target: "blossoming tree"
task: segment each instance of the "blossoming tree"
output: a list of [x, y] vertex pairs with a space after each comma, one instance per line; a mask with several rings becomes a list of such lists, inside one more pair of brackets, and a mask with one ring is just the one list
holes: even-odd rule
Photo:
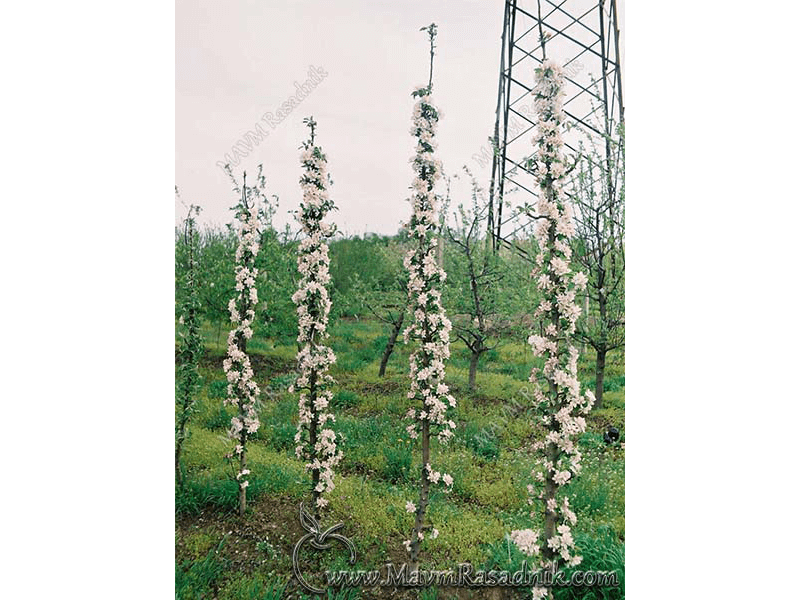
[[315, 517], [329, 502], [321, 495], [334, 489], [334, 469], [343, 455], [337, 449], [335, 432], [325, 425], [336, 418], [327, 410], [333, 394], [328, 388], [334, 380], [327, 372], [336, 359], [332, 349], [322, 343], [329, 335], [326, 331], [331, 304], [328, 287], [330, 282], [328, 245], [325, 240], [335, 232], [334, 226], [323, 222], [324, 216], [335, 207], [328, 193], [329, 179], [326, 156], [315, 142], [316, 123], [312, 117], [304, 120], [311, 130], [310, 139], [303, 144], [301, 159], [304, 172], [300, 180], [303, 198], [300, 206], [299, 219], [305, 238], [299, 245], [298, 268], [300, 275], [299, 286], [292, 299], [297, 306], [299, 351], [297, 361], [300, 374], [290, 391], [299, 391], [299, 423], [295, 437], [297, 457], [307, 461], [306, 468], [312, 473], [312, 494]]
[[199, 331], [199, 317], [200, 303], [198, 298], [197, 271], [197, 237], [195, 217], [200, 211], [199, 207], [191, 205], [185, 222], [183, 235], [186, 254], [186, 271], [182, 281], [185, 294], [179, 319], [180, 359], [177, 376], [177, 385], [178, 389], [177, 400], [175, 462], [176, 479], [181, 487], [184, 482], [181, 460], [183, 445], [186, 438], [186, 428], [195, 404], [195, 395], [201, 382], [198, 370], [198, 363], [202, 350], [202, 342]]
[[262, 195], [266, 183], [260, 168], [255, 186], [247, 187], [245, 172], [240, 190], [234, 178], [235, 189], [241, 192], [241, 200], [234, 208], [239, 225], [238, 230], [238, 243], [235, 256], [235, 297], [231, 298], [228, 307], [233, 328], [229, 333], [227, 343], [227, 356], [222, 363], [228, 382], [225, 404], [235, 406], [239, 412], [231, 418], [229, 435], [236, 443], [234, 451], [239, 463], [236, 476], [239, 486], [239, 514], [243, 515], [246, 509], [246, 489], [249, 485], [246, 455], [248, 437], [257, 431], [260, 424], [257, 412], [257, 405], [260, 389], [254, 379], [254, 374], [246, 348], [247, 341], [254, 335], [252, 329], [258, 297], [256, 286], [257, 269], [254, 265], [260, 248], [259, 237], [260, 213], [257, 201]]
[[438, 530], [425, 523], [425, 514], [429, 499], [430, 484], [442, 483], [448, 490], [452, 488], [453, 480], [451, 475], [434, 470], [430, 463], [431, 434], [436, 434], [441, 443], [447, 443], [452, 436], [455, 423], [449, 419], [448, 412], [456, 403], [445, 382], [445, 360], [450, 357], [449, 342], [451, 326], [441, 302], [441, 288], [447, 275], [437, 262], [437, 198], [434, 188], [442, 173], [441, 162], [434, 157], [436, 129], [440, 114], [431, 99], [434, 44], [436, 24], [423, 29], [428, 31], [431, 45], [431, 71], [428, 85], [415, 90], [411, 95], [419, 99], [414, 106], [411, 132], [417, 139], [416, 154], [411, 160], [415, 175], [413, 180], [411, 201], [413, 210], [408, 229], [414, 245], [403, 260], [408, 273], [408, 295], [415, 322], [404, 331], [404, 342], [416, 341], [416, 348], [410, 358], [410, 375], [411, 383], [408, 398], [421, 404], [420, 409], [410, 408], [407, 415], [413, 422], [406, 428], [412, 439], [421, 438], [422, 460], [419, 503], [406, 502], [406, 510], [416, 515], [411, 539], [403, 543], [411, 555], [411, 562], [416, 565], [425, 532], [430, 529], [430, 537], [437, 538]]
[[[580, 310], [576, 302], [576, 292], [585, 287], [588, 278], [582, 273], [572, 273], [570, 266], [571, 254], [570, 240], [574, 235], [573, 211], [563, 188], [565, 161], [561, 132], [563, 119], [563, 75], [560, 65], [547, 59], [537, 71], [537, 82], [533, 91], [538, 119], [537, 132], [533, 140], [536, 147], [535, 166], [540, 188], [535, 235], [539, 246], [534, 272], [541, 299], [533, 315], [543, 323], [541, 335], [531, 335], [528, 340], [535, 356], [543, 358], [543, 367], [532, 369], [530, 380], [534, 384], [533, 397], [547, 431], [546, 439], [535, 442], [534, 449], [540, 454], [533, 470], [534, 483], [528, 486], [531, 504], [540, 500], [544, 514], [544, 533], [528, 529], [515, 531], [510, 535], [521, 551], [530, 556], [538, 556], [543, 568], [556, 568], [562, 565], [576, 566], [583, 559], [576, 554], [571, 529], [576, 522], [576, 514], [570, 509], [568, 498], [560, 491], [580, 470], [581, 455], [573, 438], [586, 430], [585, 415], [595, 401], [591, 390], [581, 395], [577, 373], [578, 349], [571, 344]], [[533, 598], [547, 597], [548, 588], [534, 588]]]

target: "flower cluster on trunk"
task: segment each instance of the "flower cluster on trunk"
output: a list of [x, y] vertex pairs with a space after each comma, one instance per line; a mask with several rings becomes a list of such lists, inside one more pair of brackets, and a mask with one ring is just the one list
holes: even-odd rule
[[[581, 454], [573, 438], [587, 429], [584, 416], [595, 402], [591, 390], [581, 395], [577, 373], [578, 349], [571, 344], [580, 309], [575, 300], [577, 292], [586, 286], [586, 276], [582, 273], [573, 273], [570, 266], [571, 256], [570, 240], [574, 234], [573, 212], [563, 188], [565, 161], [561, 131], [563, 119], [563, 75], [560, 65], [548, 60], [537, 71], [537, 82], [533, 91], [538, 119], [537, 132], [533, 140], [536, 147], [535, 165], [540, 191], [537, 205], [538, 221], [535, 233], [539, 248], [533, 275], [542, 297], [533, 315], [542, 323], [540, 334], [531, 335], [528, 340], [534, 355], [543, 359], [543, 367], [532, 369], [530, 380], [534, 384], [533, 397], [548, 432], [544, 440], [538, 440], [534, 446], [539, 455], [532, 473], [535, 482], [528, 486], [531, 504], [541, 500], [546, 526], [542, 537], [539, 531], [519, 530], [512, 532], [511, 538], [525, 554], [541, 556], [543, 568], [564, 564], [575, 566], [581, 562], [581, 557], [576, 555], [571, 528], [576, 522], [576, 516], [569, 506], [568, 498], [559, 492], [581, 469]], [[533, 597], [545, 597], [547, 588], [536, 588]]]
[[404, 264], [409, 273], [408, 285], [409, 303], [415, 320], [404, 332], [404, 340], [407, 344], [412, 340], [418, 344], [410, 359], [410, 389], [408, 393], [409, 400], [418, 402], [422, 407], [409, 409], [407, 416], [413, 422], [406, 428], [412, 440], [422, 436], [422, 454], [421, 493], [419, 505], [415, 507], [416, 519], [412, 540], [407, 540], [404, 544], [415, 560], [425, 534], [424, 517], [430, 483], [443, 483], [449, 491], [453, 485], [452, 476], [434, 470], [429, 463], [429, 437], [435, 433], [441, 443], [447, 443], [452, 437], [455, 424], [449, 417], [449, 410], [457, 405], [445, 382], [445, 360], [450, 357], [449, 343], [451, 326], [441, 302], [441, 289], [447, 274], [438, 266], [435, 233], [437, 226], [437, 198], [433, 188], [443, 173], [441, 163], [434, 157], [436, 129], [440, 114], [431, 101], [430, 87], [416, 89], [413, 95], [419, 99], [414, 107], [412, 133], [417, 139], [416, 154], [411, 160], [415, 175], [412, 185], [412, 198], [413, 212], [408, 228], [414, 246], [405, 257]]
[[236, 407], [239, 411], [231, 420], [229, 435], [236, 443], [234, 451], [239, 460], [239, 468], [236, 477], [240, 487], [240, 512], [244, 509], [244, 491], [249, 484], [246, 476], [251, 472], [246, 467], [246, 446], [248, 437], [256, 432], [260, 425], [257, 412], [257, 402], [260, 393], [245, 345], [254, 333], [252, 329], [258, 297], [256, 286], [257, 269], [254, 264], [260, 248], [259, 228], [260, 214], [256, 202], [249, 202], [247, 197], [248, 187], [243, 185], [241, 202], [236, 208], [236, 217], [239, 222], [237, 247], [235, 257], [235, 284], [236, 296], [229, 301], [228, 307], [233, 328], [229, 333], [227, 341], [227, 356], [222, 363], [228, 382], [225, 403]]
[[306, 236], [300, 244], [298, 257], [299, 285], [291, 300], [297, 305], [299, 350], [297, 357], [299, 376], [290, 391], [299, 391], [299, 423], [295, 437], [297, 457], [306, 461], [306, 469], [312, 473], [312, 493], [316, 512], [329, 503], [321, 495], [334, 489], [334, 469], [343, 454], [337, 450], [336, 433], [325, 425], [336, 418], [327, 410], [333, 396], [329, 388], [334, 380], [327, 372], [336, 359], [332, 349], [321, 342], [330, 336], [326, 331], [331, 304], [328, 288], [330, 282], [328, 246], [325, 240], [334, 233], [334, 226], [321, 222], [334, 205], [328, 194], [328, 176], [326, 158], [319, 146], [314, 145], [314, 123], [311, 119], [312, 134], [310, 141], [304, 142], [300, 160], [305, 170], [300, 180], [303, 196], [298, 219]]

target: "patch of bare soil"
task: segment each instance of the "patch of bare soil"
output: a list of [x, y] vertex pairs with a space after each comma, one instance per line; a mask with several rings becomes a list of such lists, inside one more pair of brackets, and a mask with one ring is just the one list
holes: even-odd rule
[[[192, 552], [192, 537], [202, 534], [214, 549], [224, 537], [226, 542], [220, 552], [226, 563], [226, 572], [249, 574], [275, 572], [279, 580], [291, 579], [281, 600], [295, 600], [301, 598], [302, 589], [292, 574], [291, 557], [295, 543], [308, 532], [299, 524], [299, 507], [294, 499], [263, 497], [252, 503], [244, 518], [234, 512], [206, 509], [198, 515], [176, 518], [176, 561], [198, 560], [197, 552]], [[450, 600], [512, 600], [520, 597], [520, 591], [497, 588], [439, 588], [438, 598]], [[420, 590], [376, 586], [372, 588], [360, 588], [360, 597], [365, 600], [381, 600], [385, 599], [416, 600], [420, 597]], [[381, 570], [381, 579], [386, 577], [386, 561], [400, 566], [408, 560], [408, 556], [399, 543], [388, 544], [387, 553], [378, 564], [366, 557], [358, 556], [359, 562]], [[322, 573], [328, 566], [324, 563], [333, 556], [329, 553], [322, 557], [311, 556], [311, 551], [302, 554], [308, 578], [317, 586], [323, 581], [313, 575]]]

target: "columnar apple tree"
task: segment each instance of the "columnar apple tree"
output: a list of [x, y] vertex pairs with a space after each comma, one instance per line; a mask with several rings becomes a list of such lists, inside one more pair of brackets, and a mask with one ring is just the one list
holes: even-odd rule
[[181, 457], [184, 442], [187, 436], [187, 425], [195, 405], [195, 396], [200, 385], [198, 365], [203, 346], [199, 331], [200, 323], [199, 313], [201, 308], [198, 293], [197, 236], [195, 217], [200, 211], [199, 207], [192, 205], [184, 224], [184, 241], [187, 254], [186, 271], [182, 281], [185, 295], [181, 307], [181, 314], [179, 319], [180, 359], [177, 376], [177, 404], [175, 462], [176, 479], [182, 487], [184, 480]]
[[[571, 254], [570, 241], [574, 234], [573, 212], [564, 190], [565, 162], [561, 133], [563, 119], [563, 75], [560, 65], [547, 59], [537, 71], [537, 82], [533, 91], [538, 119], [537, 132], [533, 140], [536, 147], [535, 166], [540, 189], [537, 206], [538, 220], [535, 233], [539, 248], [533, 274], [542, 297], [533, 315], [542, 323], [541, 334], [531, 335], [528, 340], [535, 356], [543, 358], [543, 366], [532, 370], [530, 381], [534, 383], [533, 400], [547, 430], [546, 438], [534, 444], [538, 457], [532, 473], [534, 481], [528, 488], [531, 504], [539, 502], [544, 514], [544, 531], [520, 530], [512, 532], [512, 538], [523, 552], [540, 558], [542, 567], [576, 566], [583, 559], [576, 554], [571, 528], [577, 520], [562, 489], [581, 469], [581, 456], [574, 438], [587, 428], [583, 414], [587, 414], [595, 400], [591, 390], [581, 395], [577, 373], [578, 349], [571, 343], [580, 309], [576, 302], [576, 292], [585, 287], [587, 279], [583, 273], [573, 273], [570, 267]], [[548, 593], [546, 588], [535, 588], [533, 598], [544, 598]]]
[[[442, 164], [433, 154], [436, 148], [435, 135], [440, 114], [431, 99], [432, 77], [427, 86], [418, 88], [411, 94], [418, 99], [413, 110], [411, 133], [417, 138], [416, 153], [412, 160], [414, 175], [411, 200], [413, 211], [408, 227], [413, 247], [405, 257], [404, 264], [408, 271], [409, 305], [414, 317], [414, 323], [404, 331], [404, 342], [416, 341], [416, 348], [410, 358], [410, 373], [411, 385], [407, 397], [419, 407], [409, 409], [407, 416], [413, 421], [406, 429], [412, 439], [421, 438], [422, 460], [419, 503], [406, 502], [406, 510], [415, 514], [415, 522], [411, 538], [403, 543], [411, 555], [412, 564], [416, 564], [425, 532], [429, 530], [432, 538], [438, 537], [438, 530], [425, 523], [425, 514], [429, 499], [430, 484], [442, 484], [449, 490], [454, 482], [451, 475], [434, 470], [430, 462], [431, 435], [435, 434], [441, 443], [447, 443], [453, 435], [455, 424], [449, 417], [449, 410], [455, 407], [456, 402], [445, 383], [445, 361], [450, 357], [449, 342], [451, 326], [441, 302], [441, 288], [447, 276], [437, 263], [437, 196], [434, 190], [435, 185], [442, 175]], [[436, 33], [435, 24], [427, 28], [431, 43], [431, 70], [433, 57], [433, 41]]]
[[327, 328], [331, 302], [328, 289], [330, 282], [328, 245], [325, 240], [335, 232], [334, 226], [323, 222], [324, 216], [335, 207], [328, 193], [329, 180], [326, 157], [321, 148], [314, 143], [316, 123], [312, 117], [303, 121], [310, 127], [311, 137], [303, 145], [301, 160], [304, 172], [300, 180], [303, 196], [298, 217], [305, 237], [299, 246], [298, 267], [300, 277], [298, 288], [292, 299], [297, 306], [299, 351], [297, 355], [299, 375], [290, 391], [299, 390], [299, 423], [295, 437], [297, 457], [306, 461], [306, 469], [312, 473], [312, 496], [315, 515], [329, 503], [322, 495], [334, 489], [334, 469], [343, 454], [337, 450], [335, 431], [326, 426], [329, 421], [334, 422], [336, 418], [327, 410], [333, 395], [329, 389], [334, 380], [327, 372], [336, 359], [332, 349], [322, 343], [328, 337]]
[[257, 431], [260, 425], [257, 413], [257, 405], [260, 389], [254, 379], [254, 374], [246, 348], [247, 342], [253, 335], [252, 327], [258, 300], [256, 285], [258, 270], [254, 265], [260, 248], [259, 237], [260, 214], [257, 199], [265, 183], [259, 169], [256, 188], [248, 188], [245, 175], [241, 191], [241, 201], [234, 208], [238, 222], [238, 243], [235, 256], [235, 296], [230, 300], [228, 307], [233, 327], [229, 333], [227, 343], [227, 356], [222, 363], [228, 382], [225, 404], [236, 406], [237, 414], [232, 417], [229, 435], [236, 443], [234, 453], [239, 464], [236, 476], [239, 486], [239, 513], [244, 514], [246, 507], [246, 489], [249, 485], [246, 455], [248, 437]]

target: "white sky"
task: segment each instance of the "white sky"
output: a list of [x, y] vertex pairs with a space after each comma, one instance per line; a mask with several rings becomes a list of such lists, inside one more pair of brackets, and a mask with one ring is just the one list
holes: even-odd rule
[[[469, 164], [486, 183], [489, 168], [481, 170], [470, 158], [485, 144], [494, 124], [502, 19], [502, 2], [437, 0], [341, 0], [336, 2], [176, 0], [176, 181], [184, 202], [202, 206], [202, 222], [228, 223], [235, 198], [228, 180], [216, 164], [267, 111], [274, 112], [295, 90], [294, 81], [305, 81], [310, 64], [326, 69], [328, 76], [322, 82], [240, 165], [252, 173], [258, 163], [263, 163], [270, 193], [280, 195], [277, 225], [292, 219], [287, 213], [300, 203], [298, 146], [308, 135], [301, 119], [312, 114], [318, 122], [318, 139], [328, 156], [333, 181], [332, 196], [340, 210], [331, 216], [345, 233], [360, 234], [369, 231], [393, 234], [411, 211], [405, 200], [412, 176], [409, 160], [413, 153], [413, 140], [409, 133], [413, 86], [428, 83], [428, 35], [418, 29], [435, 21], [439, 27], [434, 73], [434, 98], [444, 113], [439, 132], [439, 156], [450, 174]], [[183, 216], [184, 208], [176, 203], [176, 216]], [[468, 200], [466, 184], [459, 199]]]

